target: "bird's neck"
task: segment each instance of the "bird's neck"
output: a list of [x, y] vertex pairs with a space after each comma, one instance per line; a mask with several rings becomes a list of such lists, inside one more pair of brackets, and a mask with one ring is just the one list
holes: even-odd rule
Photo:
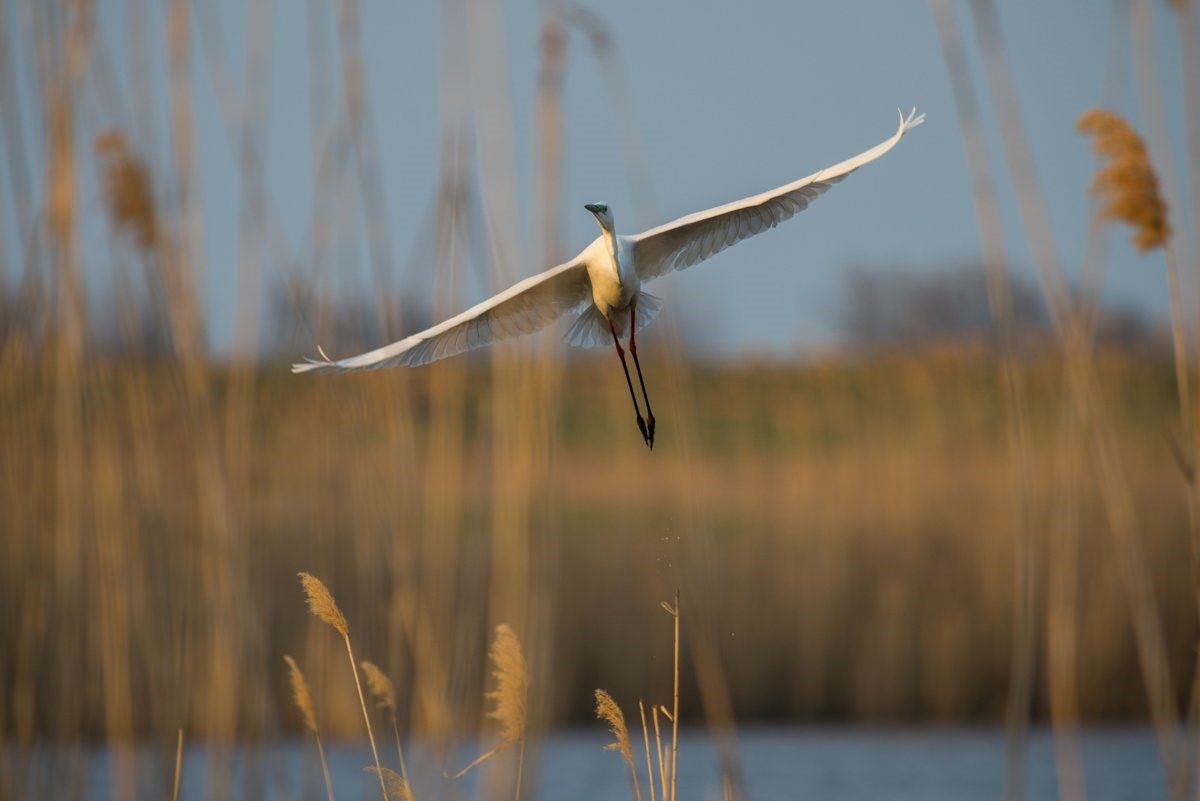
[[609, 229], [602, 229], [602, 233], [605, 243], [606, 249], [612, 258], [614, 266], [618, 266], [618, 247], [616, 238], [614, 232]]

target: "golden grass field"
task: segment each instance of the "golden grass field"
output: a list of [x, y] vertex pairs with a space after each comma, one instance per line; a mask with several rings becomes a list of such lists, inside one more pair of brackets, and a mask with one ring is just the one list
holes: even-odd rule
[[[646, 676], [668, 678], [669, 639], [653, 611], [678, 585], [713, 639], [739, 720], [988, 721], [1004, 716], [1014, 620], [1014, 494], [997, 362], [978, 349], [960, 348], [790, 366], [695, 367], [690, 392], [696, 435], [684, 453], [670, 413], [662, 414], [662, 444], [650, 454], [630, 429], [621, 383], [584, 360], [567, 367], [544, 484], [531, 488], [529, 604], [545, 617], [538, 663], [552, 668], [538, 683], [542, 721], [580, 723], [589, 717], [593, 686], [627, 699], [647, 691]], [[424, 399], [443, 367], [412, 375], [408, 388], [417, 410], [411, 445], [388, 431], [397, 378], [387, 375], [308, 380], [271, 370], [257, 376], [244, 487], [230, 487], [247, 532], [220, 557], [204, 530], [194, 454], [200, 450], [174, 368], [113, 364], [92, 367], [81, 384], [83, 434], [76, 454], [88, 493], [57, 498], [52, 421], [54, 402], [42, 369], [31, 362], [6, 378], [0, 398], [0, 532], [2, 631], [3, 723], [11, 735], [103, 736], [108, 726], [144, 733], [204, 727], [212, 702], [202, 688], [214, 638], [229, 647], [238, 730], [263, 734], [300, 723], [277, 705], [285, 692], [281, 653], [296, 654], [317, 677], [344, 669], [333, 644], [315, 641], [296, 593], [296, 571], [316, 572], [336, 591], [363, 654], [399, 676], [406, 725], [468, 730], [477, 719], [493, 572], [522, 560], [498, 553], [486, 527], [494, 484], [489, 384], [484, 366], [468, 367], [460, 453], [441, 453]], [[1180, 479], [1164, 435], [1174, 404], [1170, 365], [1161, 359], [1112, 353], [1097, 360], [1100, 382], [1130, 481], [1175, 676], [1186, 675], [1196, 626], [1190, 596], [1187, 526]], [[1080, 709], [1084, 720], [1135, 720], [1146, 712], [1120, 578], [1091, 481], [1080, 496], [1079, 601]], [[1029, 417], [1035, 443], [1054, 443], [1063, 402], [1060, 365], [1050, 355], [1029, 362]], [[1041, 597], [1047, 536], [1052, 502], [1069, 490], [1048, 444], [1039, 444], [1031, 476]], [[329, 731], [354, 737], [360, 724], [356, 700], [333, 678], [313, 685]], [[416, 702], [423, 668], [451, 674], [445, 709], [425, 710]], [[79, 526], [58, 542], [53, 511], [70, 503]], [[214, 585], [207, 565], [225, 558], [243, 584]], [[692, 668], [684, 665], [684, 708], [692, 719], [700, 710]], [[433, 668], [412, 650], [423, 635], [448, 662]], [[415, 607], [451, 621], [419, 635]], [[227, 627], [222, 602], [237, 610], [227, 641], [213, 632]], [[225, 395], [231, 376], [212, 373], [214, 398]], [[663, 410], [681, 408], [685, 400], [659, 389]], [[1045, 680], [1038, 680], [1036, 708], [1045, 715]], [[155, 400], [139, 418], [138, 394]]]

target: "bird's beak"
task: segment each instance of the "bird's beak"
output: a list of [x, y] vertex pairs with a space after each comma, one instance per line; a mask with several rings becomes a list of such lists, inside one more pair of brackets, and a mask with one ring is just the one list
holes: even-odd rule
[[587, 204], [583, 207], [590, 212], [595, 215], [599, 214], [598, 206], [594, 204]]

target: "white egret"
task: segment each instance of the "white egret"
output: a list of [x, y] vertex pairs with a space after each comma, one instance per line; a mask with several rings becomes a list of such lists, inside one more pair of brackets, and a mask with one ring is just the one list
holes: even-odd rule
[[[857, 156], [775, 189], [684, 217], [633, 236], [617, 235], [612, 210], [604, 202], [585, 205], [598, 222], [602, 234], [572, 260], [526, 279], [458, 315], [428, 329], [369, 352], [335, 361], [322, 356], [293, 366], [293, 372], [370, 370], [396, 366], [416, 367], [503, 340], [534, 332], [573, 311], [579, 314], [565, 334], [569, 345], [587, 347], [604, 344], [611, 338], [621, 362], [644, 443], [653, 449], [655, 424], [637, 354], [636, 333], [650, 323], [661, 308], [661, 300], [641, 290], [642, 285], [669, 272], [696, 265], [732, 245], [771, 228], [792, 217], [837, 182], [891, 150], [908, 131], [925, 121], [914, 109], [906, 116], [901, 112], [899, 128], [889, 139]], [[620, 339], [627, 335], [648, 415], [642, 416]]]

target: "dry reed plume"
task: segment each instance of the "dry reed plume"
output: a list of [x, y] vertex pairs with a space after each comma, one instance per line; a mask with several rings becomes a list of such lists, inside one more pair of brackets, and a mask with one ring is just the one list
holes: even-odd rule
[[632, 748], [628, 731], [622, 711], [613, 698], [605, 691], [598, 688], [595, 692], [596, 706], [596, 717], [607, 722], [614, 737], [614, 742], [605, 746], [605, 750], [616, 751], [624, 761], [630, 773], [630, 778], [636, 801], [641, 801], [640, 786], [632, 754]]
[[[672, 616], [674, 625], [673, 652], [673, 710], [668, 710], [664, 704], [651, 707], [658, 765], [659, 793], [655, 788], [655, 772], [651, 755], [649, 728], [643, 701], [639, 699], [638, 705], [643, 737], [643, 746], [650, 800], [654, 801], [660, 795], [662, 801], [671, 801], [675, 798], [678, 745], [680, 628], [679, 594], [677, 589], [672, 602], [661, 602], [661, 608]], [[604, 748], [618, 752], [627, 766], [636, 801], [641, 801], [640, 785], [633, 755], [633, 749], [624, 715], [619, 706], [607, 691], [597, 688], [594, 692], [596, 717], [608, 723], [615, 740]], [[658, 716], [660, 711], [672, 724], [672, 738], [669, 754], [664, 751]]]
[[117, 131], [108, 131], [97, 137], [94, 143], [94, 150], [105, 162], [103, 180], [104, 201], [116, 229], [129, 231], [138, 245], [148, 251], [156, 241], [158, 227], [152, 186], [148, 170], [129, 150], [125, 136]]
[[370, 691], [375, 698], [377, 704], [380, 708], [394, 712], [396, 708], [395, 691], [393, 683], [379, 667], [369, 660], [363, 660], [361, 664]]
[[1167, 209], [1160, 192], [1158, 181], [1142, 138], [1123, 118], [1107, 110], [1093, 109], [1084, 113], [1077, 122], [1077, 128], [1082, 134], [1094, 137], [1093, 150], [1106, 164], [1096, 175], [1090, 190], [1101, 202], [1099, 216], [1103, 219], [1125, 223], [1134, 229], [1133, 243], [1142, 252], [1164, 247], [1172, 234], [1167, 217]]
[[299, 572], [299, 576], [307, 601], [310, 612], [335, 630], [342, 636], [353, 675], [373, 757], [383, 799], [387, 801], [388, 796], [373, 730], [368, 713], [349, 634], [348, 624], [330, 591], [320, 580], [306, 572]]
[[295, 660], [289, 655], [285, 654], [283, 658], [288, 667], [290, 684], [295, 705], [301, 713], [306, 727], [313, 733], [318, 750], [328, 801], [335, 801], [329, 770], [318, 726], [315, 709], [310, 690], [303, 674]]
[[333, 628], [345, 638], [349, 637], [348, 623], [329, 590], [319, 579], [305, 572], [300, 572], [299, 576], [309, 609], [313, 615]]
[[516, 800], [520, 798], [523, 770], [527, 717], [529, 682], [527, 666], [518, 638], [507, 624], [499, 624], [489, 651], [489, 657], [493, 666], [492, 674], [496, 682], [496, 689], [487, 693], [486, 697], [495, 703], [495, 708], [487, 715], [501, 723], [501, 742], [478, 757], [456, 774], [454, 778], [460, 778], [468, 772], [500, 752], [514, 745], [519, 746], [515, 795]]
[[296, 662], [290, 655], [285, 654], [283, 658], [289, 669], [289, 679], [294, 703], [301, 713], [306, 727], [314, 733], [318, 732], [315, 710], [308, 685]]
[[520, 643], [512, 629], [505, 624], [499, 624], [488, 655], [493, 663], [493, 675], [497, 683], [497, 688], [486, 696], [496, 704], [495, 709], [488, 715], [501, 723], [503, 739], [510, 745], [524, 740], [529, 686], [527, 669]]
[[387, 768], [366, 767], [365, 771], [379, 776], [385, 788], [385, 801], [414, 801], [414, 796], [406, 778]]
[[402, 779], [407, 783], [409, 779], [398, 728], [396, 696], [394, 685], [390, 678], [375, 664], [368, 660], [363, 660], [361, 665], [367, 680], [368, 687], [375, 698], [377, 706], [388, 712], [393, 729]]

